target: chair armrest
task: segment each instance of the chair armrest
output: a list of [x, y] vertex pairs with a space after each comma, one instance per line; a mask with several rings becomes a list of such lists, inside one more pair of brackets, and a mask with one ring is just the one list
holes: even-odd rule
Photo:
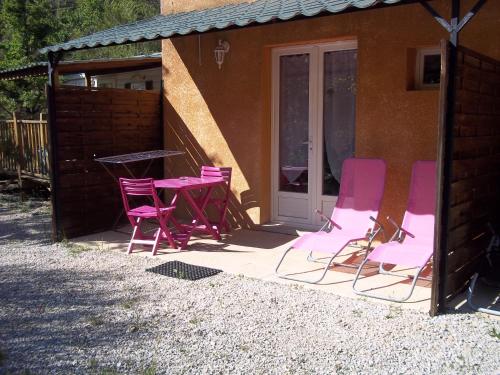
[[376, 230], [384, 232], [385, 230], [381, 222], [376, 219], [372, 216], [371, 216], [368, 218], [378, 225], [378, 229]]
[[381, 232], [384, 233], [384, 239], [385, 237], [385, 230], [381, 222], [376, 219], [372, 216], [370, 216], [369, 219], [373, 221], [378, 227], [379, 228], [374, 228], [374, 230], [370, 230], [367, 234], [367, 238], [369, 242], [370, 246], [375, 237]]
[[330, 218], [323, 214], [323, 212], [318, 209], [315, 209], [314, 212], [319, 215], [323, 218], [327, 220], [333, 227], [337, 227], [338, 229], [342, 230], [342, 227], [336, 223]]
[[401, 233], [405, 233], [403, 234], [407, 235], [412, 238], [415, 238], [415, 236], [411, 233], [400, 226], [389, 216], [387, 216], [387, 220], [397, 229], [396, 233], [392, 236], [393, 240], [395, 236], [400, 234]]

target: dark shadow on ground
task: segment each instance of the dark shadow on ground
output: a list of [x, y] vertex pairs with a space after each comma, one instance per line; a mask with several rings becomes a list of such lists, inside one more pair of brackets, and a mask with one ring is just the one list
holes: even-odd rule
[[33, 244], [46, 244], [50, 243], [51, 220], [47, 213], [43, 211], [37, 211], [36, 202], [33, 207], [27, 204], [15, 205], [18, 209], [14, 211], [11, 204], [6, 204], [2, 203], [0, 206], [0, 245], [14, 241], [29, 241]]
[[[69, 269], [39, 270], [31, 266], [11, 266], [0, 266], [0, 326], [0, 350], [6, 358], [0, 368], [0, 374], [13, 373], [21, 373], [29, 369], [29, 373], [47, 373], [55, 356], [70, 363], [64, 368], [71, 368], [71, 358], [81, 351], [88, 352], [90, 348], [110, 347], [128, 335], [134, 340], [134, 334], [129, 332], [132, 324], [137, 324], [133, 317], [127, 320], [109, 321], [105, 314], [107, 309], [124, 303], [123, 299], [116, 296], [109, 287], [100, 290], [99, 286], [110, 283], [110, 276], [97, 272]], [[34, 363], [30, 359], [31, 353], [36, 353], [36, 357], [46, 359], [45, 363]], [[80, 372], [82, 363], [72, 370]], [[90, 288], [91, 284], [98, 288]]]

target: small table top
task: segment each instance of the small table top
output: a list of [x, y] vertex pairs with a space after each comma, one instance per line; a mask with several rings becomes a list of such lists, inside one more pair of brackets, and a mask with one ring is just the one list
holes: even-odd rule
[[221, 184], [226, 182], [223, 178], [219, 177], [181, 177], [177, 178], [174, 178], [158, 180], [153, 181], [156, 188], [163, 188], [181, 190], [187, 190], [198, 189], [202, 188]]
[[134, 153], [112, 156], [93, 159], [96, 161], [101, 163], [120, 164], [130, 163], [135, 162], [154, 159], [173, 156], [180, 155], [186, 153], [182, 151], [170, 150], [153, 150], [149, 151]]

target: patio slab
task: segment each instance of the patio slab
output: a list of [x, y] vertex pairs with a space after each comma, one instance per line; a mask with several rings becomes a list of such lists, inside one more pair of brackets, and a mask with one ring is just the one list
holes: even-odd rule
[[[353, 293], [352, 286], [355, 269], [342, 266], [334, 266], [319, 285], [281, 279], [274, 274], [274, 269], [281, 255], [297, 237], [290, 235], [266, 231], [236, 230], [219, 241], [207, 238], [193, 237], [187, 250], [174, 250], [167, 248], [161, 248], [155, 258], [163, 259], [167, 262], [175, 260], [206, 267], [221, 269], [226, 273], [286, 284], [293, 284], [301, 287], [320, 290], [351, 298], [364, 298]], [[370, 289], [385, 296], [400, 296], [407, 293], [411, 279], [407, 277], [376, 275], [376, 267], [369, 267], [366, 273], [375, 276], [360, 280], [359, 285], [363, 290]], [[118, 231], [109, 231], [72, 239], [75, 244], [102, 250], [125, 253], [130, 236], [128, 228], [123, 228]], [[323, 265], [306, 261], [307, 253], [302, 251], [291, 251], [279, 272], [294, 273], [294, 277], [306, 279], [318, 279]], [[412, 297], [406, 303], [397, 304], [403, 308], [417, 309], [425, 312], [429, 311], [431, 290], [429, 281], [421, 280], [417, 285]], [[359, 248], [348, 248], [341, 255], [339, 262], [350, 264], [360, 259]], [[151, 256], [148, 248], [142, 248], [138, 246], [131, 256]], [[406, 275], [405, 270], [395, 270], [402, 275]], [[385, 304], [390, 304], [390, 302], [374, 299]]]

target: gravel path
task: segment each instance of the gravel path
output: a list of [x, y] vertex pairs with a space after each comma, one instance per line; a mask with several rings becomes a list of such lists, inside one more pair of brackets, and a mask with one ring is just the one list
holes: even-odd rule
[[194, 282], [169, 278], [144, 272], [146, 268], [162, 263], [165, 259], [139, 257], [107, 252], [104, 247], [97, 251], [66, 245], [50, 245], [48, 237], [50, 223], [45, 206], [39, 203], [18, 207], [5, 201], [5, 196], [0, 204], [0, 373], [61, 374], [210, 374], [214, 373], [249, 374], [346, 374], [350, 373], [413, 374], [500, 374], [500, 321], [483, 315], [455, 314], [431, 318], [427, 314], [361, 300], [353, 300], [311, 290], [223, 274]]

